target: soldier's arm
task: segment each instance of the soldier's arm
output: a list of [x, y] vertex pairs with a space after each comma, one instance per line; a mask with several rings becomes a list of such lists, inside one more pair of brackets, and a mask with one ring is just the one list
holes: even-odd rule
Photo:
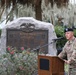
[[71, 64], [75, 62], [76, 62], [76, 43], [74, 43], [73, 47], [73, 51], [72, 55], [68, 61], [69, 64]]
[[60, 54], [59, 53], [58, 57], [62, 58], [62, 59], [66, 57], [66, 52], [65, 47], [64, 47]]

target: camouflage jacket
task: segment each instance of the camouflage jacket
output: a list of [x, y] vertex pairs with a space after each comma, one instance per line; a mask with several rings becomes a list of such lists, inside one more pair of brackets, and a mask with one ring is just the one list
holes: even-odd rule
[[64, 47], [63, 48], [62, 52], [58, 55], [60, 58], [65, 58], [63, 57], [67, 56], [67, 60], [71, 59], [69, 60], [72, 60], [70, 62], [70, 66], [68, 67], [75, 67], [76, 69], [76, 38], [74, 37], [71, 41], [67, 41]]

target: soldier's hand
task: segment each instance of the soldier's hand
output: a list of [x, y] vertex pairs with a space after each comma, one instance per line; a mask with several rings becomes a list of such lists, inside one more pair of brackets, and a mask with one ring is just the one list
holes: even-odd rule
[[70, 64], [70, 60], [65, 60], [63, 61], [67, 64]]

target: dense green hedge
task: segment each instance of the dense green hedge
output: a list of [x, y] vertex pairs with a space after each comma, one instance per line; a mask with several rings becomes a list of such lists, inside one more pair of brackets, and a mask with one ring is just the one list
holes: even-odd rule
[[60, 26], [56, 25], [58, 26], [55, 26], [55, 30], [57, 37], [64, 37], [64, 39], [58, 40], [57, 41], [57, 45], [56, 43], [57, 47], [58, 48], [59, 48], [63, 47], [66, 41], [64, 34], [64, 27]]
[[64, 36], [64, 28], [61, 26], [57, 26], [59, 25], [55, 26], [55, 30], [57, 37], [61, 37]]
[[[61, 26], [56, 25], [55, 28], [55, 30], [57, 37], [65, 37], [64, 32], [64, 28], [65, 27]], [[74, 35], [76, 38], [76, 29], [74, 29]]]

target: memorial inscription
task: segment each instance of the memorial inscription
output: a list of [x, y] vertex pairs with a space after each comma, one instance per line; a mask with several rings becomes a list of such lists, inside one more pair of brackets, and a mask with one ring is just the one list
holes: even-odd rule
[[[7, 29], [7, 35], [6, 46], [9, 46], [16, 47], [19, 51], [21, 47], [24, 47], [25, 49], [30, 48], [32, 51], [34, 47], [35, 49], [36, 47], [44, 45], [48, 43], [48, 30], [39, 30], [41, 29], [37, 30], [33, 30], [35, 31], [29, 33], [25, 32], [24, 32], [20, 29]], [[48, 46], [45, 47], [40, 49], [40, 52], [47, 53], [48, 53]]]

